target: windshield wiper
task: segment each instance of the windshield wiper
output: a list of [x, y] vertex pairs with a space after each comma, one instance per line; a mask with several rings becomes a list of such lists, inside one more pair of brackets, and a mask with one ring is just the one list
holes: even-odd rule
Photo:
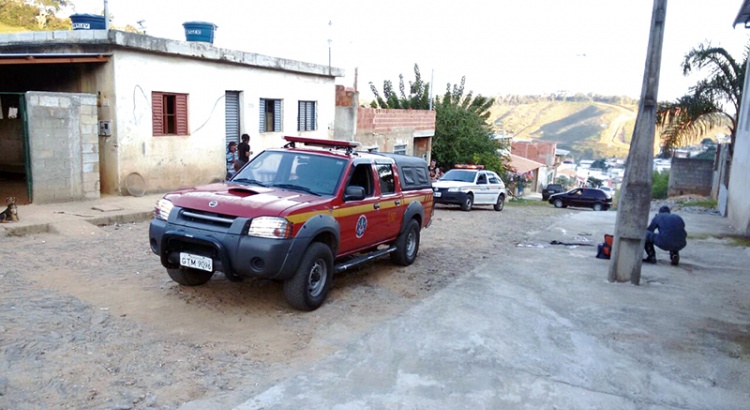
[[266, 185], [259, 181], [254, 179], [244, 178], [236, 178], [227, 182], [234, 182], [251, 184], [258, 185], [262, 187], [266, 187]]
[[321, 195], [317, 193], [306, 187], [298, 185], [285, 183], [276, 183], [278, 184], [274, 184], [270, 185], [273, 187], [277, 187], [285, 189], [297, 190], [301, 191], [318, 196], [320, 196]]

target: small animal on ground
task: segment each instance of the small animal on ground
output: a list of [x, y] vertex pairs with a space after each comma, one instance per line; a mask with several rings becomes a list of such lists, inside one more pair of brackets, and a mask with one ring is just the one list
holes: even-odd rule
[[16, 203], [16, 197], [9, 197], [5, 199], [8, 206], [7, 206], [5, 210], [0, 214], [0, 222], [4, 223], [7, 222], [19, 222], [18, 209]]

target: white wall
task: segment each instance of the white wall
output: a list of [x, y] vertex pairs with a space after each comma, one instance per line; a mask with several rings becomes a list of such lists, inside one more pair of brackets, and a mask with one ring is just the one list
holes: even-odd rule
[[[251, 135], [251, 145], [255, 155], [265, 148], [282, 146], [283, 135], [301, 135], [297, 130], [297, 100], [317, 101], [318, 118], [316, 131], [303, 133], [305, 137], [332, 138], [335, 106], [335, 85], [333, 77], [329, 77], [287, 72], [236, 64], [202, 60], [186, 57], [161, 55], [120, 49], [113, 57], [115, 83], [114, 92], [113, 138], [117, 146], [117, 177], [121, 182], [132, 172], [137, 172], [145, 178], [147, 191], [156, 192], [222, 180], [225, 173], [225, 90], [241, 91], [241, 132]], [[166, 136], [154, 137], [152, 132], [151, 95], [152, 91], [188, 93], [188, 136]], [[283, 99], [283, 132], [259, 133], [259, 98]]]

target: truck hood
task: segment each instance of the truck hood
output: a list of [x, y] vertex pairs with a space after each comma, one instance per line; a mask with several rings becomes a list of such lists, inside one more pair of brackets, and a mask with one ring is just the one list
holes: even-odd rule
[[312, 203], [324, 202], [329, 201], [331, 197], [323, 197], [291, 190], [234, 184], [217, 183], [209, 185], [189, 188], [169, 193], [165, 197], [175, 205], [184, 208], [226, 215], [251, 218], [259, 216], [285, 216], [292, 212], [295, 208], [303, 205], [307, 207]]

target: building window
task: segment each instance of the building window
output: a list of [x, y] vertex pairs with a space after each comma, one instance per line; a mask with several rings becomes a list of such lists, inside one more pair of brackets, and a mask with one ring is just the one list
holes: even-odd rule
[[394, 151], [392, 151], [396, 154], [399, 154], [406, 155], [406, 153], [407, 145], [405, 144], [394, 145]]
[[260, 99], [260, 111], [259, 132], [278, 132], [282, 131], [282, 100], [274, 99]]
[[188, 135], [188, 123], [187, 94], [170, 93], [160, 92], [152, 92], [152, 112], [153, 136], [182, 135]]
[[298, 131], [312, 131], [317, 129], [316, 124], [316, 102], [312, 101], [298, 101]]

